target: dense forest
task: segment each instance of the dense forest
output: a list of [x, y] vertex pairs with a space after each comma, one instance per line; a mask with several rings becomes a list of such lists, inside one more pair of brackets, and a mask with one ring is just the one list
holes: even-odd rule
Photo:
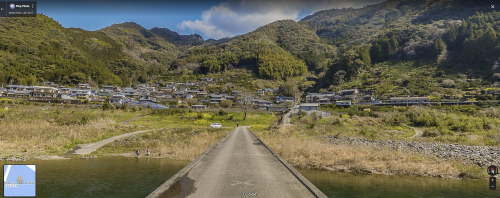
[[458, 86], [468, 86], [464, 83], [454, 85], [442, 90], [428, 83], [440, 84], [444, 77], [454, 78], [473, 77], [491, 81], [500, 81], [499, 13], [489, 7], [490, 2], [478, 2], [466, 0], [438, 0], [426, 1], [392, 0], [358, 9], [348, 8], [319, 11], [304, 18], [298, 22], [291, 20], [281, 20], [260, 27], [249, 33], [230, 38], [203, 40], [199, 34], [182, 35], [165, 28], [146, 29], [133, 22], [112, 25], [101, 30], [93, 31], [63, 27], [48, 16], [38, 15], [34, 18], [0, 18], [0, 83], [8, 83], [34, 85], [48, 80], [68, 86], [83, 82], [95, 84], [113, 84], [123, 86], [152, 81], [162, 76], [218, 73], [241, 67], [257, 67], [253, 75], [264, 80], [285, 81], [295, 76], [313, 75], [319, 79], [313, 90], [332, 91], [341, 88], [376, 88], [382, 94], [398, 86], [413, 90], [421, 95], [430, 94], [434, 91], [442, 91], [455, 94]]

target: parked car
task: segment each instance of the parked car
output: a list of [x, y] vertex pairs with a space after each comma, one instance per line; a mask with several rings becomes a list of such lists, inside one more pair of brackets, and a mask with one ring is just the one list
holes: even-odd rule
[[215, 128], [220, 128], [223, 126], [219, 123], [212, 123], [210, 126], [210, 127]]

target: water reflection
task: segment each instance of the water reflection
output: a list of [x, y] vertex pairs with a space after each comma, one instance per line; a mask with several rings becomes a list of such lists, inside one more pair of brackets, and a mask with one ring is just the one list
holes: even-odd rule
[[[188, 164], [189, 162], [161, 159], [116, 157], [102, 157], [100, 158], [85, 160], [78, 159], [60, 160], [33, 160], [23, 164], [35, 164], [37, 172], [37, 197], [145, 197], [178, 171]], [[0, 191], [3, 196], [3, 187]], [[19, 163], [8, 163], [11, 164], [21, 164]], [[1, 162], [3, 166], [6, 162]]]
[[488, 189], [488, 180], [454, 180], [434, 178], [399, 176], [369, 175], [361, 174], [331, 172], [312, 170], [296, 169], [305, 177], [329, 197], [350, 197], [355, 198], [359, 197], [368, 198], [382, 197], [387, 198], [397, 197], [422, 198], [444, 198], [448, 197], [459, 198], [477, 198], [500, 197], [500, 190], [493, 191]]

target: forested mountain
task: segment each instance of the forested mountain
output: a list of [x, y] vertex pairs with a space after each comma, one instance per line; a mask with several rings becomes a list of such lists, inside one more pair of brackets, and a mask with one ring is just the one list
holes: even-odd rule
[[199, 35], [197, 34], [185, 35], [181, 35], [178, 33], [174, 31], [172, 31], [166, 28], [160, 28], [156, 27], [149, 30], [152, 32], [163, 38], [167, 41], [175, 45], [180, 49], [185, 50], [193, 46], [201, 45], [205, 43], [206, 43], [203, 38]]
[[233, 38], [226, 42], [216, 46], [197, 46], [188, 51], [188, 55], [181, 61], [185, 63], [200, 63], [201, 70], [205, 72], [218, 72], [239, 65], [256, 65], [259, 69], [259, 75], [264, 78], [277, 79], [282, 79], [306, 73], [308, 69], [311, 71], [326, 71], [328, 62], [332, 58], [336, 55], [336, 47], [321, 43], [319, 37], [304, 26], [292, 20], [281, 20], [261, 27], [252, 32], [239, 36]]
[[31, 85], [41, 81], [53, 81], [65, 84], [72, 84], [82, 82], [95, 82], [122, 84], [122, 80], [115, 74], [107, 69], [110, 60], [117, 60], [125, 57], [122, 46], [101, 32], [90, 32], [79, 29], [65, 28], [50, 18], [39, 14], [36, 18], [14, 18], [4, 17], [0, 19], [0, 82], [6, 83], [27, 84]]
[[[499, 73], [497, 66], [500, 55], [498, 48], [498, 12], [491, 8], [495, 1], [444, 0], [422, 1], [396, 0], [384, 2], [376, 5], [369, 5], [359, 9], [335, 9], [318, 12], [303, 19], [299, 22], [318, 34], [324, 43], [340, 47], [336, 59], [316, 88], [327, 88], [333, 85], [339, 86], [345, 82], [357, 82], [350, 85], [355, 87], [376, 88], [384, 83], [391, 86], [407, 86], [398, 82], [402, 79], [390, 82], [386, 78], [392, 76], [380, 76], [381, 68], [396, 70], [401, 72], [410, 71], [398, 67], [409, 64], [416, 68], [423, 66], [430, 71], [424, 79], [428, 80], [437, 72], [457, 75], [463, 74], [489, 80], [493, 73]], [[392, 75], [395, 79], [403, 74]]]

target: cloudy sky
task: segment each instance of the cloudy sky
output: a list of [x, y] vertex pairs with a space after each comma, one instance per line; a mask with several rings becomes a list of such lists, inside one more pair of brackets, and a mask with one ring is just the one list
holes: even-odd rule
[[154, 0], [139, 1], [125, 0], [118, 1], [110, 0], [75, 0], [71, 1], [65, 0], [37, 0], [38, 12], [53, 18], [65, 27], [77, 27], [88, 30], [97, 30], [113, 24], [133, 21], [148, 29], [155, 27], [164, 27], [183, 34], [199, 33], [204, 39], [229, 37], [246, 33], [266, 24], [283, 19], [291, 19], [297, 21], [306, 16], [320, 10], [326, 10], [334, 8], [359, 8], [369, 4], [381, 3], [384, 0], [276, 0], [272, 1], [258, 0], [234, 0], [216, 1], [212, 0], [200, 1], [187, 0], [181, 1], [168, 0], [164, 1]]

